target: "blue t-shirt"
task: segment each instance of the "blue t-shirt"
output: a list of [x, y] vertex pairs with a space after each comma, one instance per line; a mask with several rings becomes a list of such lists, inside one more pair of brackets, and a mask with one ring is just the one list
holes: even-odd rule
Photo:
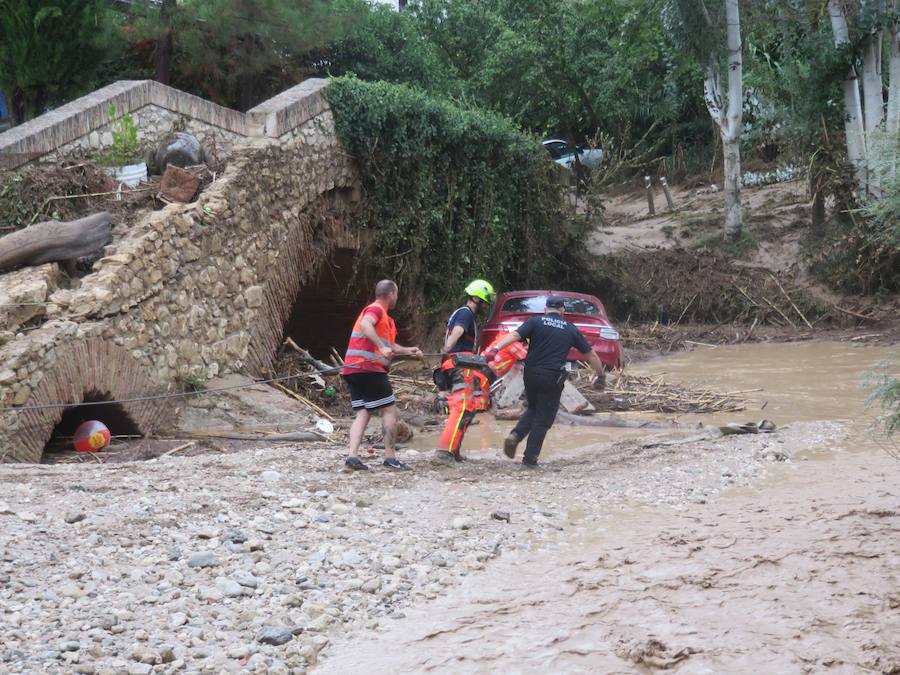
[[475, 313], [467, 306], [462, 306], [452, 313], [447, 323], [447, 336], [456, 326], [460, 326], [465, 330], [448, 354], [463, 352], [474, 352], [477, 339], [477, 327]]

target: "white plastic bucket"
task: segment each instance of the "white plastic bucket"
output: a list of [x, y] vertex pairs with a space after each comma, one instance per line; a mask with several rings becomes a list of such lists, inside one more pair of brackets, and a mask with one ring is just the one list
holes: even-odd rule
[[136, 164], [107, 168], [107, 172], [111, 176], [118, 182], [130, 187], [136, 187], [138, 184], [147, 179], [147, 168], [145, 162], [141, 162]]

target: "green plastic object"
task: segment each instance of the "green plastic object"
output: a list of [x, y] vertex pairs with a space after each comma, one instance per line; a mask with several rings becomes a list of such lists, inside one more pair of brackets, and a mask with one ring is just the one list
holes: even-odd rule
[[336, 390], [333, 386], [329, 385], [325, 388], [324, 393], [324, 395], [328, 398], [334, 398], [337, 394]]

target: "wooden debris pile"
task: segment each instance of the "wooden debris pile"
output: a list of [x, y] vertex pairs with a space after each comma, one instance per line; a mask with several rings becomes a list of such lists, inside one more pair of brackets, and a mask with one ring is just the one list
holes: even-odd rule
[[692, 388], [663, 381], [663, 376], [644, 376], [632, 374], [625, 371], [609, 376], [606, 391], [597, 391], [592, 388], [590, 371], [578, 371], [573, 378], [579, 390], [600, 411], [641, 411], [667, 413], [705, 413], [738, 412], [746, 409], [747, 401], [742, 395], [761, 390], [756, 389], [727, 392], [719, 392], [709, 389]]
[[314, 357], [305, 349], [296, 344], [289, 336], [284, 341], [276, 357], [274, 369], [270, 372], [265, 374], [267, 378], [286, 378], [272, 385], [303, 403], [319, 416], [332, 419], [332, 415], [328, 414], [328, 410], [342, 410], [349, 407], [349, 395], [341, 378], [330, 374], [339, 374], [343, 363], [339, 354], [334, 350], [328, 363]]

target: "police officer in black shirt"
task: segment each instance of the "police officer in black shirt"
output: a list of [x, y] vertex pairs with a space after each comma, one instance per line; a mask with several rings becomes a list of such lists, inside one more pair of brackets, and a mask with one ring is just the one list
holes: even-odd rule
[[566, 380], [566, 356], [573, 346], [585, 355], [585, 359], [598, 375], [597, 384], [602, 382], [603, 364], [583, 335], [573, 324], [564, 318], [564, 298], [550, 295], [546, 302], [544, 315], [532, 317], [484, 353], [486, 358], [491, 359], [496, 352], [517, 340], [529, 339], [529, 350], [525, 362], [524, 377], [525, 393], [528, 406], [516, 425], [504, 442], [504, 454], [513, 459], [519, 442], [527, 437], [526, 447], [522, 461], [524, 466], [536, 466], [545, 436], [555, 419], [559, 407], [561, 394]]

